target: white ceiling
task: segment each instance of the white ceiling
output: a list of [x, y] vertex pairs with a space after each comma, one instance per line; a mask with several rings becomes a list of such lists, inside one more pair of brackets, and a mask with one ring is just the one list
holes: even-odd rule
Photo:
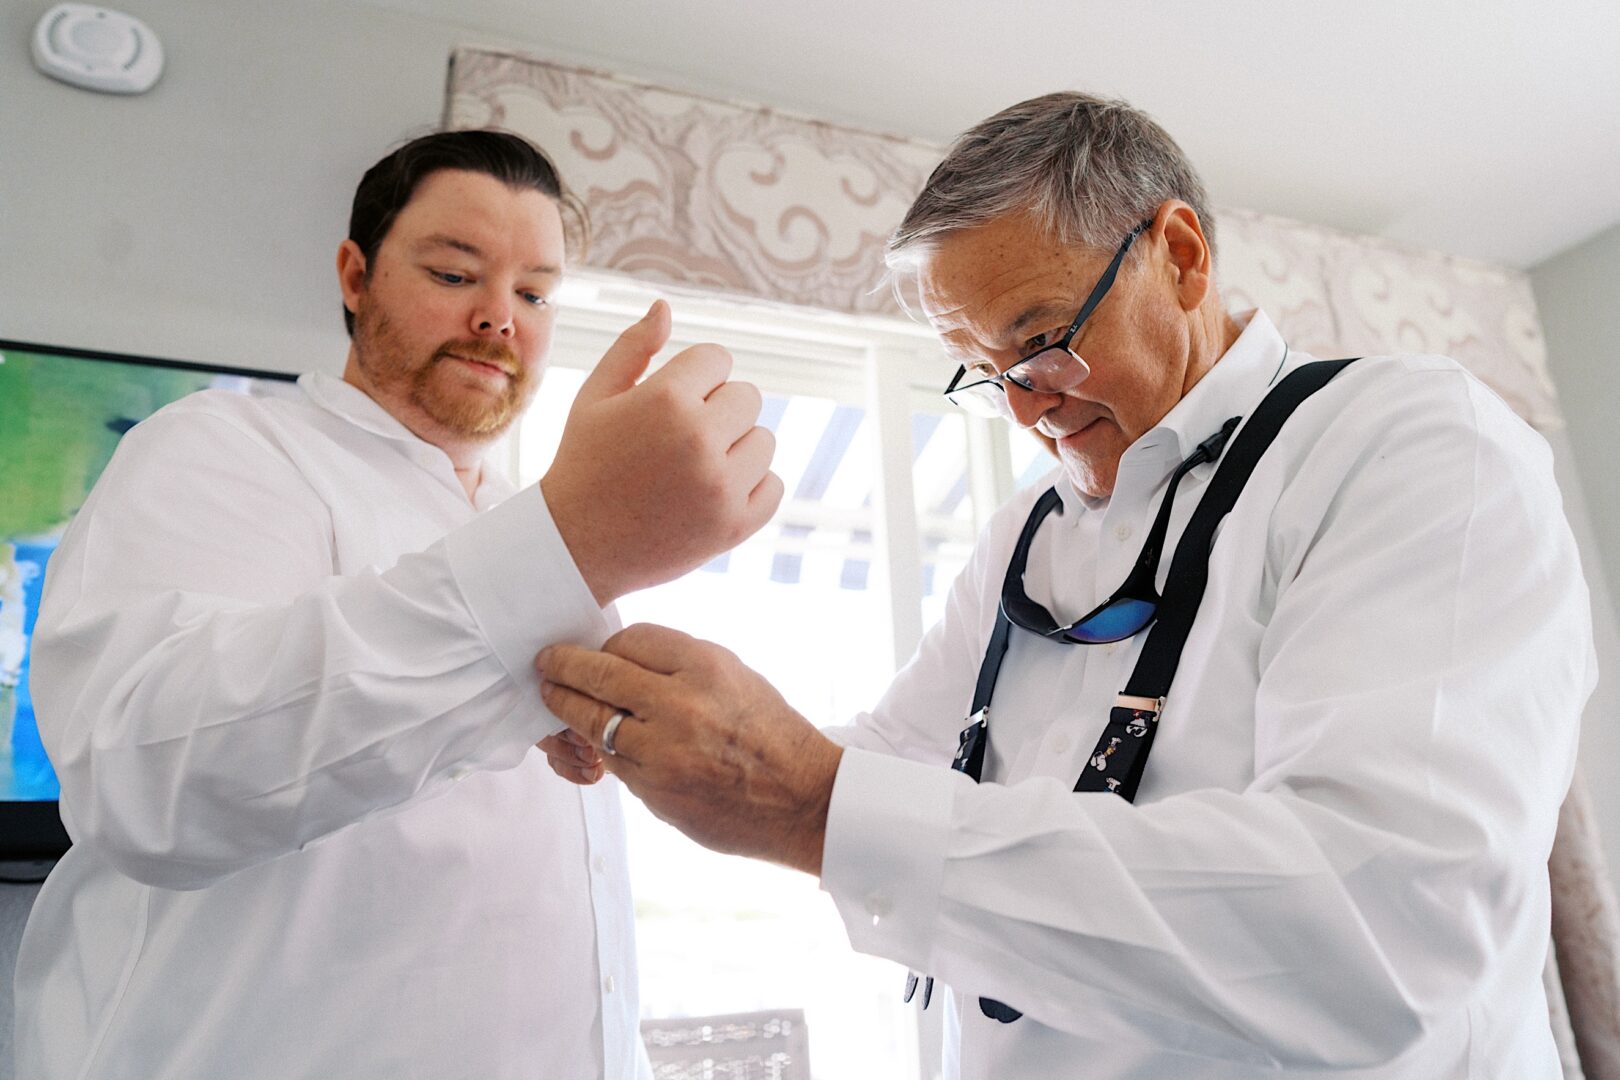
[[353, 0], [464, 26], [478, 43], [498, 43], [695, 92], [748, 101], [942, 144], [963, 128], [1014, 101], [1064, 87], [1121, 96], [1155, 115], [1201, 169], [1215, 204], [1264, 211], [1528, 268], [1620, 221], [1620, 3], [1615, 0], [1150, 0], [1034, 0], [996, 5], [979, 0], [426, 0]]

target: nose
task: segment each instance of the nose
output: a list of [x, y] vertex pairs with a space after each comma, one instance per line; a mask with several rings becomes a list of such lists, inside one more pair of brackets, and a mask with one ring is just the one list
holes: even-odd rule
[[471, 328], [476, 336], [509, 339], [514, 336], [513, 306], [510, 297], [501, 292], [489, 291], [480, 294], [470, 319]]
[[1061, 398], [1061, 394], [1051, 394], [1028, 390], [1008, 380], [1004, 380], [1002, 384], [1013, 421], [1021, 427], [1030, 428]]

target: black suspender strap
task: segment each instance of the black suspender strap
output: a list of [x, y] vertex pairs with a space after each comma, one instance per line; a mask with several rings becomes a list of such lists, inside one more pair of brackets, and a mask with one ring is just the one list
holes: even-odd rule
[[1078, 791], [1112, 791], [1132, 802], [1137, 794], [1168, 691], [1196, 616], [1208, 581], [1208, 562], [1216, 529], [1233, 506], [1254, 469], [1294, 410], [1353, 360], [1315, 361], [1294, 370], [1269, 392], [1226, 450], [1214, 475], [1176, 545], [1158, 613], [1136, 665], [1074, 790]]
[[[998, 602], [995, 623], [978, 676], [967, 724], [960, 734], [958, 748], [952, 768], [968, 774], [975, 782], [981, 781], [986, 747], [989, 715], [988, 709], [1010, 639], [1012, 624]], [[1024, 566], [1029, 548], [1041, 522], [1052, 510], [1060, 498], [1055, 488], [1050, 488], [1039, 497], [1022, 530], [1007, 572], [1011, 576], [1014, 567]]]

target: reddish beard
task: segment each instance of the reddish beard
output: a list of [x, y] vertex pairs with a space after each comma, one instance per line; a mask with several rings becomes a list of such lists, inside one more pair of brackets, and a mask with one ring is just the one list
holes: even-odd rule
[[[445, 341], [424, 359], [416, 359], [412, 345], [374, 305], [362, 303], [356, 319], [355, 340], [357, 363], [376, 389], [387, 398], [402, 398], [448, 432], [465, 437], [493, 436], [505, 430], [523, 409], [532, 395], [535, 375], [505, 342], [474, 339]], [[460, 370], [456, 357], [488, 364], [506, 373], [504, 384], [497, 390], [471, 373]]]

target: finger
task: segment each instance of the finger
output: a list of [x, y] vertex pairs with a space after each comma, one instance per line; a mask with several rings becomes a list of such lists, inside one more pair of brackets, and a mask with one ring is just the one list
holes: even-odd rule
[[754, 427], [733, 443], [727, 455], [727, 462], [732, 475], [745, 482], [749, 491], [755, 488], [769, 470], [776, 445], [775, 435], [766, 428]]
[[581, 385], [576, 398], [576, 405], [593, 403], [623, 392], [634, 386], [645, 372], [652, 358], [667, 343], [671, 328], [670, 306], [660, 298], [654, 302], [642, 319], [622, 332]]
[[[551, 683], [575, 691], [602, 704], [636, 713], [664, 699], [667, 676], [644, 668], [631, 660], [604, 652], [564, 644], [548, 646], [537, 655], [535, 664], [544, 684]], [[600, 746], [599, 733], [558, 714], [565, 724], [586, 737], [594, 745]]]
[[724, 444], [730, 446], [749, 432], [755, 425], [759, 417], [763, 402], [760, 391], [752, 383], [728, 381], [713, 390], [706, 399], [704, 411], [711, 428]]
[[551, 768], [558, 776], [567, 781], [582, 786], [588, 786], [597, 782], [601, 779], [604, 771], [600, 764], [593, 766], [580, 766], [563, 764], [548, 759]]
[[785, 485], [779, 476], [773, 472], [767, 472], [748, 497], [748, 508], [749, 520], [756, 522], [749, 530], [750, 535], [764, 525], [776, 512], [785, 494]]
[[603, 651], [626, 659], [646, 670], [667, 676], [673, 675], [691, 666], [695, 658], [708, 643], [676, 629], [651, 623], [638, 623], [617, 632], [604, 643]]
[[701, 343], [681, 351], [648, 378], [645, 385], [663, 384], [683, 396], [706, 399], [729, 378], [733, 365], [732, 355], [723, 346], [711, 343]]
[[565, 728], [564, 733], [554, 734], [536, 744], [546, 755], [548, 762], [555, 771], [560, 771], [565, 768], [578, 768], [583, 765], [591, 765], [593, 761], [580, 755], [588, 753], [594, 757], [595, 753], [593, 748], [575, 746], [573, 742], [563, 740], [562, 734], [574, 735]]
[[603, 761], [638, 763], [636, 749], [645, 723], [626, 710], [605, 703], [571, 688], [542, 680], [541, 695], [548, 708], [561, 720], [599, 746], [608, 723], [616, 714], [626, 713], [615, 733], [615, 753], [604, 757]]

